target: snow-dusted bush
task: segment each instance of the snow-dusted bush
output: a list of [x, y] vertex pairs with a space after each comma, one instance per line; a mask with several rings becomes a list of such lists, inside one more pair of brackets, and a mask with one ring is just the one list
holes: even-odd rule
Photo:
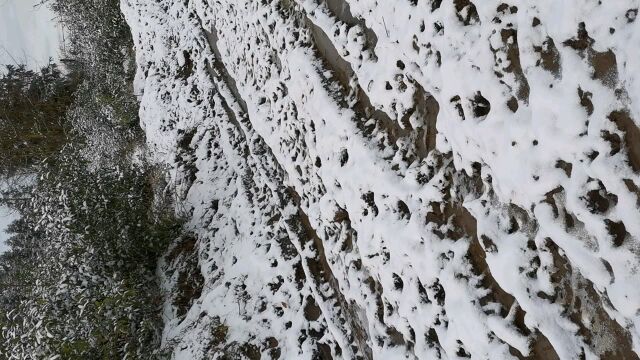
[[30, 166], [59, 151], [62, 146], [66, 143], [70, 127], [67, 120], [66, 112], [75, 99], [75, 90], [79, 84], [78, 73], [64, 74], [56, 64], [50, 63], [39, 71], [28, 70], [25, 66], [7, 66], [5, 72], [0, 74], [0, 132], [2, 136], [0, 140], [0, 176], [15, 176], [25, 171]]
[[[68, 40], [64, 73], [54, 67], [40, 76], [22, 71], [24, 87], [49, 88], [59, 78], [61, 84], [73, 83], [73, 87], [62, 88], [59, 95], [68, 95], [62, 107], [43, 107], [40, 112], [45, 117], [64, 122], [64, 138], [43, 155], [28, 163], [32, 181], [10, 189], [0, 200], [18, 211], [20, 219], [11, 225], [10, 251], [0, 256], [0, 329], [0, 358], [17, 359], [134, 359], [161, 358], [158, 348], [161, 325], [159, 288], [155, 278], [156, 263], [169, 241], [180, 233], [181, 224], [171, 213], [158, 208], [156, 170], [144, 165], [145, 160], [131, 161], [141, 139], [137, 113], [138, 105], [133, 90], [132, 45], [131, 36], [120, 12], [118, 1], [50, 0], [49, 4], [66, 27]], [[23, 111], [16, 104], [4, 102], [4, 110]], [[33, 150], [33, 144], [25, 143], [25, 151]], [[1, 171], [7, 165], [0, 163]]]
[[[67, 68], [82, 74], [83, 78], [78, 97], [71, 116], [75, 129], [85, 137], [89, 146], [103, 146], [101, 153], [120, 147], [141, 135], [137, 113], [138, 105], [133, 89], [132, 82], [135, 74], [133, 44], [130, 31], [123, 17], [117, 0], [50, 0], [46, 2], [58, 16], [59, 21], [64, 24], [67, 34], [67, 42], [65, 46], [64, 62]], [[116, 155], [110, 154], [111, 158]]]
[[156, 261], [168, 242], [179, 233], [179, 222], [169, 217], [159, 217], [152, 213], [153, 192], [144, 168], [106, 168], [93, 171], [70, 146], [56, 159], [43, 167], [36, 184], [25, 189], [22, 197], [29, 198], [18, 206], [22, 219], [13, 227], [12, 250], [0, 258], [0, 282], [13, 288], [1, 296], [2, 338], [1, 353], [11, 359], [44, 358], [59, 355], [65, 359], [111, 358], [150, 358], [156, 355], [161, 320], [158, 309], [160, 302], [157, 284], [154, 279]]

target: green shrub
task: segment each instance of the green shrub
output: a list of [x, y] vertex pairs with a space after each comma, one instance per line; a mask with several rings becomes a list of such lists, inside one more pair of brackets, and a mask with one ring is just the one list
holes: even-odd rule
[[[158, 170], [131, 163], [129, 154], [142, 142], [142, 132], [137, 126], [137, 101], [132, 91], [133, 69], [126, 65], [133, 60], [131, 35], [120, 11], [118, 0], [51, 0], [47, 2], [65, 25], [68, 41], [65, 76], [53, 64], [39, 73], [30, 72], [21, 67], [10, 69], [9, 76], [0, 79], [0, 128], [6, 124], [16, 135], [0, 144], [0, 154], [10, 153], [20, 146], [20, 155], [11, 162], [0, 162], [0, 176], [20, 170], [31, 175], [30, 180], [5, 192], [2, 202], [19, 212], [21, 218], [11, 225], [10, 251], [0, 256], [0, 329], [0, 358], [17, 359], [45, 359], [56, 356], [62, 359], [157, 359], [166, 356], [158, 351], [162, 326], [160, 293], [155, 274], [157, 261], [169, 243], [182, 232], [182, 224], [169, 209], [156, 207]], [[37, 100], [39, 106], [30, 108], [23, 99]]]
[[[153, 190], [149, 183], [146, 169], [132, 168], [118, 168], [93, 170], [69, 147], [55, 160], [43, 167], [41, 179], [28, 190], [30, 199], [19, 206], [24, 225], [17, 229], [12, 240], [13, 250], [0, 258], [2, 268], [12, 269], [19, 268], [20, 249], [29, 248], [28, 261], [31, 265], [18, 284], [20, 290], [13, 302], [13, 312], [6, 311], [3, 326], [3, 350], [19, 358], [27, 358], [29, 353], [41, 356], [61, 355], [65, 358], [152, 358], [159, 347], [159, 332], [162, 326], [160, 315], [161, 296], [155, 278], [156, 263], [170, 241], [181, 233], [181, 222], [169, 216], [159, 216], [153, 213]], [[12, 272], [0, 271], [0, 282], [7, 281]]]
[[37, 72], [31, 71], [22, 66], [6, 66], [6, 72], [0, 75], [0, 132], [2, 136], [0, 140], [0, 156], [1, 160], [0, 175], [5, 177], [14, 176], [44, 159], [57, 153], [68, 140], [68, 133], [70, 129], [66, 114], [68, 109], [75, 100], [75, 92], [80, 82], [76, 77], [63, 75], [56, 64], [49, 64]]

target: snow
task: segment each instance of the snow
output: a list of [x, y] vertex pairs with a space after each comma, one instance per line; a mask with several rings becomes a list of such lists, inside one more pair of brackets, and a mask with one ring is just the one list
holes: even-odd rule
[[42, 1], [36, 0], [0, 0], [0, 64], [12, 65], [25, 64], [31, 69], [37, 69], [47, 64], [50, 58], [56, 60], [59, 56], [63, 36], [61, 27], [54, 19], [55, 15], [44, 5], [38, 5]]
[[[206, 285], [184, 318], [166, 301], [164, 342], [178, 359], [206, 357], [214, 317], [229, 327], [228, 342], [265, 344], [273, 336], [284, 358], [310, 358], [324, 343], [336, 357], [411, 358], [510, 358], [543, 347], [546, 338], [559, 358], [598, 358], [611, 348], [577, 333], [582, 327], [595, 338], [625, 334], [619, 343], [640, 351], [640, 278], [638, 274], [639, 205], [629, 184], [640, 184], [629, 135], [640, 117], [637, 49], [640, 32], [628, 12], [639, 7], [636, 1], [597, 2], [592, 0], [513, 2], [504, 8], [499, 1], [444, 1], [434, 10], [432, 1], [381, 2], [373, 0], [294, 1], [194, 0], [188, 2], [121, 0], [134, 36], [138, 68], [135, 92], [141, 94], [141, 122], [156, 161], [170, 167], [180, 211], [189, 216], [191, 227], [198, 237], [198, 260]], [[431, 96], [438, 103], [435, 148], [424, 155], [415, 136], [420, 131], [429, 136], [429, 108], [419, 114], [420, 102]], [[601, 324], [590, 324], [574, 297], [593, 305], [592, 312]], [[321, 312], [315, 320], [305, 314], [306, 298], [313, 298]], [[610, 223], [624, 223], [621, 245], [609, 231]], [[507, 297], [487, 288], [488, 272]], [[610, 119], [613, 111], [627, 112], [630, 122]], [[165, 278], [167, 293], [178, 280]], [[581, 22], [592, 42], [580, 34]]]
[[[5, 206], [0, 206], [0, 254], [4, 253], [11, 248], [5, 242], [12, 236], [6, 232], [8, 227], [13, 221], [17, 220], [18, 216], [16, 212], [9, 208]], [[8, 180], [0, 181], [0, 191], [6, 190]], [[16, 181], [12, 177], [9, 181]]]
[[0, 207], [0, 255], [10, 249], [6, 243], [6, 242], [10, 235], [5, 232], [7, 228], [16, 218], [11, 211], [11, 210], [5, 207]]

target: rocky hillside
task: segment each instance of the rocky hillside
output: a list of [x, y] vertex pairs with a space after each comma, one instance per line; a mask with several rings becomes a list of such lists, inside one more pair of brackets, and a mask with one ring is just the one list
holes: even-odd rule
[[136, 91], [141, 101], [140, 117], [154, 160], [168, 167], [177, 210], [189, 217], [189, 233], [176, 240], [160, 263], [165, 293], [163, 345], [178, 359], [240, 358], [259, 359], [456, 359], [637, 359], [640, 348], [640, 107], [638, 1], [554, 0], [523, 1], [467, 0], [122, 0], [122, 9], [133, 32], [137, 61]]

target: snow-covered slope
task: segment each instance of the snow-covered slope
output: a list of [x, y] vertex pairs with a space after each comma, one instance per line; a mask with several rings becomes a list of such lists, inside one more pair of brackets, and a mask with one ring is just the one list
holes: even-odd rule
[[465, 0], [122, 0], [122, 7], [135, 37], [138, 68], [137, 91], [141, 96], [141, 121], [155, 160], [169, 167], [179, 210], [188, 215], [193, 233], [178, 239], [160, 265], [166, 288], [164, 345], [180, 360], [235, 356], [293, 359], [316, 358], [533, 359], [634, 359], [640, 351], [640, 105], [638, 1], [556, 0], [523, 1]]

